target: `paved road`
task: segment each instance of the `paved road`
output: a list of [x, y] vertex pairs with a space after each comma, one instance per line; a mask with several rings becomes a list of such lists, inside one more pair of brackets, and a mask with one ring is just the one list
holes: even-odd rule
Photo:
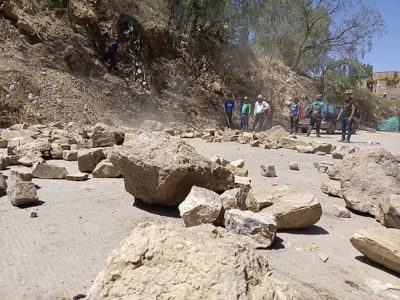
[[[6, 196], [0, 198], [0, 299], [58, 299], [62, 297], [71, 297], [79, 293], [85, 293], [98, 273], [103, 267], [107, 256], [131, 230], [137, 223], [145, 221], [170, 222], [181, 222], [175, 209], [159, 209], [145, 206], [135, 207], [133, 197], [124, 191], [123, 179], [91, 179], [85, 182], [70, 182], [62, 180], [38, 180], [33, 181], [40, 187], [38, 193], [43, 205], [21, 209], [11, 206]], [[341, 199], [327, 197], [318, 190], [322, 177], [312, 166], [313, 161], [331, 160], [327, 157], [304, 154], [286, 150], [266, 150], [233, 143], [211, 144], [198, 140], [189, 140], [191, 144], [207, 157], [219, 154], [229, 159], [243, 158], [253, 180], [254, 186], [267, 185], [275, 181], [299, 190], [307, 189], [316, 194], [322, 203], [324, 212], [322, 219], [316, 226], [307, 231], [279, 233], [274, 249], [265, 251], [277, 276], [309, 285], [330, 297], [342, 299], [379, 299], [377, 295], [372, 295], [365, 285], [366, 279], [378, 279], [384, 283], [399, 283], [399, 278], [387, 271], [371, 265], [358, 258], [359, 254], [350, 246], [349, 237], [359, 228], [379, 226], [372, 218], [355, 215], [349, 220], [337, 219], [331, 215], [332, 204], [344, 204]], [[384, 147], [399, 154], [400, 150], [400, 134], [379, 134], [363, 133], [354, 137], [355, 143], [364, 147], [368, 141], [379, 141]], [[259, 175], [259, 165], [269, 163], [275, 164], [279, 176], [273, 179], [264, 178]], [[309, 243], [316, 243], [320, 251], [325, 253], [330, 257], [327, 263], [322, 263], [315, 252], [309, 250]], [[298, 160], [301, 170], [297, 172], [287, 170], [289, 160]], [[62, 165], [73, 171], [77, 171], [76, 163], [60, 161], [52, 162]], [[344, 280], [350, 280], [359, 285], [359, 289], [347, 285]], [[38, 218], [29, 218], [32, 211], [38, 212]]]

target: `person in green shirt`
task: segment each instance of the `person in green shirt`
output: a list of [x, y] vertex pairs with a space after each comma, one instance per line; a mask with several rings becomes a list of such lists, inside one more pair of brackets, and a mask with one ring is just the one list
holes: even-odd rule
[[248, 131], [249, 116], [250, 116], [252, 108], [252, 106], [248, 97], [249, 96], [245, 96], [243, 99], [243, 100], [240, 105], [239, 110], [241, 122], [241, 130], [244, 131]]

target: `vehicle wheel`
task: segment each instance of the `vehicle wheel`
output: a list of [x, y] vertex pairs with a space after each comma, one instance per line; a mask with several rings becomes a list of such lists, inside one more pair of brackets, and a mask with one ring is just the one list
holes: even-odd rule
[[334, 134], [336, 129], [336, 125], [333, 123], [332, 122], [327, 130], [327, 134]]

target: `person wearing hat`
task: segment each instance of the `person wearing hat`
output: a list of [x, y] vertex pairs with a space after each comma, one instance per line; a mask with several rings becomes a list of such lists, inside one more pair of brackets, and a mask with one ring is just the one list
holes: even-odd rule
[[269, 109], [269, 105], [268, 104], [264, 99], [262, 95], [258, 95], [257, 100], [254, 106], [254, 115], [255, 117], [253, 125], [252, 131], [255, 131], [256, 126], [259, 125], [259, 130], [260, 132], [263, 127], [263, 125], [265, 117], [265, 111]]
[[354, 118], [355, 108], [354, 101], [352, 95], [353, 94], [352, 90], [346, 90], [344, 94], [344, 100], [342, 106], [342, 107], [337, 118], [337, 122], [338, 121], [340, 120], [342, 128], [342, 136], [340, 142], [344, 142], [349, 143], [351, 138], [352, 130], [353, 116]]

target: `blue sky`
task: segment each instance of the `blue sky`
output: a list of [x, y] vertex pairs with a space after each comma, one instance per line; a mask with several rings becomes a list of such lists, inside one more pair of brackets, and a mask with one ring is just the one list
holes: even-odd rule
[[366, 4], [380, 12], [387, 26], [387, 32], [380, 38], [375, 38], [373, 41], [372, 51], [366, 54], [363, 60], [366, 63], [373, 65], [375, 71], [400, 71], [400, 0], [363, 0]]

